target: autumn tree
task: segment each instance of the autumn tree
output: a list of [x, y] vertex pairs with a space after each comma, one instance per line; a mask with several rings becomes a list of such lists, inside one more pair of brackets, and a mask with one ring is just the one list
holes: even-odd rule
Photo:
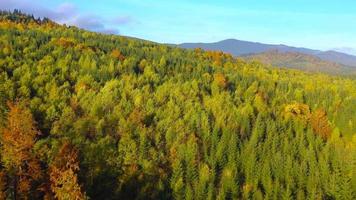
[[111, 52], [111, 55], [112, 57], [117, 59], [121, 61], [125, 60], [125, 58], [119, 50], [115, 49]]
[[33, 148], [37, 137], [39, 133], [35, 126], [35, 122], [29, 109], [25, 108], [25, 104], [17, 102], [19, 103], [8, 103], [9, 110], [6, 127], [2, 131], [2, 160], [6, 171], [10, 178], [11, 184], [10, 182], [13, 198], [15, 199], [19, 198], [23, 199], [27, 199], [33, 186], [33, 182], [37, 180], [41, 177], [41, 171], [39, 162], [34, 153]]
[[69, 38], [64, 38], [63, 37], [59, 38], [56, 42], [56, 44], [64, 47], [65, 48], [66, 48], [74, 46], [75, 43], [73, 39]]
[[214, 75], [214, 81], [218, 86], [222, 88], [226, 88], [227, 86], [227, 80], [225, 76], [223, 75], [225, 74], [219, 73], [215, 74]]
[[311, 125], [315, 133], [320, 136], [325, 140], [329, 138], [331, 134], [332, 130], [330, 126], [326, 112], [322, 109], [318, 109], [312, 113], [310, 121], [311, 123]]
[[6, 174], [5, 172], [1, 170], [0, 173], [0, 199], [6, 199]]
[[77, 174], [79, 170], [78, 155], [78, 151], [73, 145], [66, 141], [64, 142], [54, 160], [50, 166], [50, 173], [51, 189], [55, 196], [59, 200], [78, 200], [87, 199], [81, 188], [78, 182]]
[[210, 59], [212, 59], [213, 62], [215, 66], [221, 66], [222, 64], [223, 52], [219, 51], [209, 51], [208, 50], [207, 55]]
[[[23, 143], [24, 136], [15, 131], [7, 131], [18, 135], [0, 140], [2, 149], [8, 149], [1, 153], [0, 178], [0, 199], [81, 199], [85, 198], [96, 199], [356, 199], [354, 167], [356, 136], [356, 79], [309, 73], [287, 69], [281, 69], [214, 51], [197, 50], [184, 50], [180, 48], [122, 36], [100, 34], [58, 24], [47, 19], [35, 19], [19, 12], [0, 11], [0, 137], [9, 126], [7, 122], [9, 110], [6, 101], [27, 98], [28, 106], [38, 123], [36, 127], [44, 133], [39, 137], [33, 135], [35, 145]], [[19, 170], [27, 173], [31, 159], [37, 156], [41, 161], [41, 167], [48, 172], [38, 180], [31, 180], [31, 188], [28, 193], [14, 192], [14, 186], [26, 185], [27, 181], [20, 181]], [[329, 142], [323, 142], [320, 136], [327, 135], [331, 126], [333, 132]], [[18, 127], [22, 127], [26, 121], [23, 114], [18, 114]], [[316, 111], [321, 106], [329, 113]], [[28, 134], [30, 129], [25, 127], [20, 129]], [[64, 142], [65, 138], [70, 138], [70, 142]], [[14, 165], [19, 158], [20, 164]]]

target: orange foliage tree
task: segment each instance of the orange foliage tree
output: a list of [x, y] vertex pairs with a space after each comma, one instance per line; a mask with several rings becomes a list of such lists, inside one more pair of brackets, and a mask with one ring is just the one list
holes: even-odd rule
[[62, 37], [57, 40], [57, 44], [66, 48], [71, 47], [73, 47], [75, 43], [74, 40], [75, 39], [68, 38], [64, 38]]
[[121, 53], [119, 50], [115, 49], [111, 52], [111, 56], [121, 61], [125, 60], [125, 58]]
[[213, 63], [217, 66], [221, 66], [222, 64], [223, 59], [224, 55], [224, 53], [220, 51], [207, 51], [207, 55], [211, 60], [212, 58]]
[[4, 171], [0, 171], [0, 199], [6, 199], [6, 173]]
[[226, 88], [227, 86], [227, 80], [223, 74], [221, 73], [216, 73], [218, 74], [214, 74], [214, 81], [218, 86], [222, 88]]
[[11, 181], [11, 185], [14, 199], [20, 198], [22, 199], [26, 199], [30, 193], [30, 191], [34, 181], [38, 180], [42, 175], [39, 162], [34, 153], [33, 148], [37, 137], [39, 133], [35, 126], [35, 121], [33, 120], [31, 112], [25, 108], [24, 104], [18, 103], [14, 104], [8, 102], [9, 110], [6, 127], [1, 131], [2, 135], [2, 160], [6, 171]]
[[311, 123], [311, 125], [315, 133], [322, 137], [325, 140], [329, 138], [331, 134], [332, 130], [329, 123], [328, 119], [327, 114], [324, 110], [320, 109], [317, 110], [312, 113], [310, 121]]
[[50, 173], [51, 189], [57, 199], [62, 200], [79, 200], [86, 199], [85, 194], [81, 190], [81, 188], [78, 182], [77, 172], [79, 171], [78, 154], [78, 150], [72, 145], [68, 142], [64, 142], [57, 155], [50, 167]]

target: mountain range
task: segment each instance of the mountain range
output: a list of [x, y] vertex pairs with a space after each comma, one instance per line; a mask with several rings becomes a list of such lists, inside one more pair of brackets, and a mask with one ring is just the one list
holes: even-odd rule
[[231, 39], [227, 39], [219, 42], [209, 43], [183, 43], [178, 45], [179, 47], [188, 49], [199, 48], [206, 50], [220, 51], [250, 60], [258, 60], [267, 64], [278, 65], [276, 66], [296, 68], [310, 71], [314, 71], [332, 73], [340, 74], [341, 73], [349, 73], [351, 71], [356, 72], [356, 56], [351, 55], [332, 50], [328, 51], [323, 51], [305, 48], [294, 47], [281, 44], [277, 45]]
[[347, 47], [342, 47], [340, 48], [336, 48], [332, 49], [332, 50], [343, 53], [351, 55], [354, 55], [355, 57], [356, 53], [356, 49]]

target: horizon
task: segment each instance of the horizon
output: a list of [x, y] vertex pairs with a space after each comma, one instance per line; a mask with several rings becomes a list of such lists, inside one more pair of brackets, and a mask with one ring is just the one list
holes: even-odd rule
[[[341, 29], [345, 24], [309, 27], [316, 21], [311, 20], [310, 24], [301, 27], [292, 15], [299, 12], [326, 13], [320, 8], [296, 8], [282, 11], [291, 18], [280, 16], [281, 4], [242, 4], [263, 12], [274, 12], [271, 19], [258, 14], [248, 14], [250, 8], [234, 4], [187, 2], [166, 2], [147, 0], [126, 2], [121, 0], [102, 0], [100, 5], [97, 0], [54, 1], [34, 0], [0, 0], [0, 199], [72, 199], [76, 200], [107, 199], [213, 200], [246, 199], [356, 199], [356, 114], [356, 56], [320, 50], [322, 46], [340, 51], [355, 52], [354, 36], [342, 37], [356, 32], [354, 27]], [[338, 8], [332, 11], [344, 12], [340, 18], [354, 8]], [[233, 11], [238, 8], [246, 13], [236, 16]], [[310, 39], [303, 31], [310, 32]], [[241, 23], [238, 18], [247, 20]], [[255, 29], [263, 25], [264, 29]]]
[[161, 0], [143, 2], [136, 0], [128, 1], [120, 0], [116, 1], [112, 0], [95, 1], [90, 3], [80, 0], [68, 1], [56, 0], [49, 2], [42, 0], [37, 0], [33, 3], [29, 0], [0, 0], [0, 6], [2, 10], [10, 10], [17, 9], [28, 14], [32, 14], [36, 17], [47, 17], [58, 23], [77, 26], [91, 31], [129, 36], [161, 43], [179, 44], [184, 43], [209, 43], [232, 39], [268, 44], [277, 44], [321, 50], [325, 51], [332, 50], [353, 55], [356, 55], [356, 27], [349, 24], [356, 19], [356, 2], [346, 1], [342, 4], [334, 2], [326, 2], [318, 0], [311, 2], [304, 0], [296, 2], [284, 2], [280, 0], [272, 0], [261, 2], [255, 1], [247, 3], [240, 1], [234, 2], [227, 0], [219, 2], [198, 0], [193, 2], [183, 1], [175, 1], [166, 2]]

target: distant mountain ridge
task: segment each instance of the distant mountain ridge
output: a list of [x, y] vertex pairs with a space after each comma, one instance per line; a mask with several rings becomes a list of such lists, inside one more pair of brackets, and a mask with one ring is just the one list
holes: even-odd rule
[[280, 52], [277, 50], [270, 50], [262, 53], [247, 55], [240, 58], [249, 61], [259, 61], [265, 64], [282, 67], [286, 67], [311, 72], [320, 72], [332, 74], [345, 75], [356, 75], [356, 67], [351, 67], [333, 62], [329, 61], [325, 61], [315, 56], [310, 55], [302, 53], [294, 52]]
[[356, 49], [348, 47], [343, 47], [339, 48], [335, 48], [331, 50], [335, 51], [351, 55], [356, 56]]
[[242, 56], [261, 53], [273, 50], [278, 50], [278, 52], [285, 53], [289, 52], [292, 53], [300, 53], [315, 56], [319, 58], [324, 61], [328, 61], [338, 63], [347, 66], [356, 67], [356, 56], [351, 55], [335, 51], [324, 51], [316, 50], [305, 48], [294, 47], [281, 44], [277, 45], [271, 44], [266, 44], [262, 43], [245, 41], [233, 39], [228, 39], [222, 41], [211, 43], [186, 43], [178, 44], [179, 47], [184, 48], [190, 49], [195, 48], [201, 48], [205, 50], [211, 50], [222, 51], [226, 53], [229, 53], [235, 56]]

